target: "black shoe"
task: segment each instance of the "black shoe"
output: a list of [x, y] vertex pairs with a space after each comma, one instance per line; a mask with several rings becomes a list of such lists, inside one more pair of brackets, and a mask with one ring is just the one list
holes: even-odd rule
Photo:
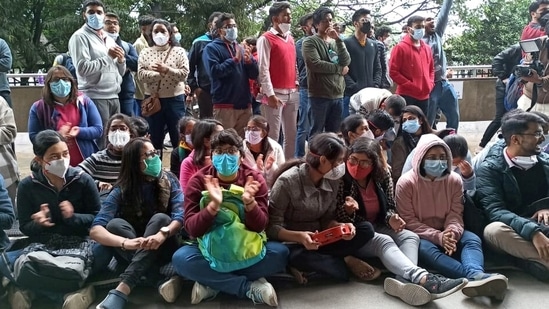
[[449, 279], [445, 277], [440, 275], [428, 274], [425, 282], [422, 286], [426, 289], [432, 294], [432, 300], [445, 297], [458, 291], [465, 286], [468, 282], [468, 280], [464, 278], [456, 279]]
[[545, 266], [540, 263], [533, 261], [526, 260], [518, 258], [514, 258], [514, 264], [518, 267], [534, 277], [539, 280], [545, 282], [549, 282], [549, 270]]

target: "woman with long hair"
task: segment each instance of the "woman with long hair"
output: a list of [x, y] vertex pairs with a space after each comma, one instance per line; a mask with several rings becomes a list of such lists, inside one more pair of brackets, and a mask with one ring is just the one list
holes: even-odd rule
[[[101, 245], [113, 248], [116, 258], [129, 264], [121, 275], [121, 281], [116, 288], [110, 291], [105, 299], [96, 308], [123, 308], [131, 291], [141, 279], [155, 265], [163, 265], [171, 261], [171, 257], [178, 247], [175, 237], [180, 231], [183, 223], [183, 196], [177, 179], [170, 173], [162, 170], [162, 163], [156, 149], [148, 139], [142, 138], [135, 138], [125, 146], [122, 155], [122, 164], [118, 181], [103, 204], [92, 225], [90, 236]], [[159, 293], [168, 302], [175, 301], [173, 280], [169, 280], [158, 286]]]

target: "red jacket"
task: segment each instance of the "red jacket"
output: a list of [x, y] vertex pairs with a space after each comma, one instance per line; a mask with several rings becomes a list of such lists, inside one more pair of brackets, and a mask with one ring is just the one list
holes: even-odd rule
[[431, 92], [434, 87], [434, 65], [431, 48], [420, 39], [420, 48], [414, 46], [411, 38], [408, 34], [392, 49], [390, 60], [390, 77], [397, 85], [396, 93], [400, 95], [404, 95], [412, 97], [418, 100], [423, 100], [428, 99]]

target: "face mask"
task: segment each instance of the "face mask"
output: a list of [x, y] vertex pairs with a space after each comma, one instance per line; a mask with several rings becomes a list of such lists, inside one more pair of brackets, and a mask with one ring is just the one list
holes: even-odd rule
[[280, 29], [282, 34], [285, 34], [289, 32], [291, 27], [291, 24], [287, 23], [283, 23], [279, 24], [279, 26]]
[[108, 142], [116, 148], [123, 148], [130, 140], [130, 133], [127, 131], [115, 130], [117, 131], [110, 131], [108, 134]]
[[447, 169], [447, 161], [445, 160], [425, 160], [423, 167], [425, 171], [428, 175], [436, 177], [440, 177]]
[[379, 135], [381, 136], [375, 137], [375, 140], [379, 142], [380, 141], [384, 138], [384, 135]]
[[212, 159], [212, 163], [214, 167], [221, 176], [228, 177], [233, 175], [237, 173], [239, 166], [239, 155], [235, 154], [236, 155], [228, 154], [222, 154], [218, 155], [213, 155]]
[[259, 131], [246, 131], [245, 134], [245, 138], [250, 144], [255, 145], [260, 144], [263, 139], [261, 136], [261, 132]]
[[190, 146], [193, 146], [191, 136], [191, 134], [186, 134], [185, 137], [185, 143]]
[[51, 174], [63, 179], [69, 167], [70, 159], [68, 158], [61, 158], [63, 159], [54, 160], [47, 163], [46, 164], [44, 168], [47, 174]]
[[382, 42], [387, 46], [391, 45], [392, 41], [392, 39], [393, 38], [389, 37], [387, 38]]
[[548, 13], [544, 13], [538, 20], [538, 22], [542, 28], [545, 28], [549, 20], [549, 15]]
[[238, 35], [238, 29], [236, 28], [227, 28], [226, 30], [225, 39], [231, 42], [233, 42], [237, 39]]
[[92, 14], [86, 14], [87, 21], [87, 25], [91, 28], [95, 30], [99, 30], [103, 28], [104, 24], [104, 15]]
[[363, 34], [369, 35], [371, 30], [371, 23], [369, 22], [364, 22], [361, 27], [360, 30]]
[[152, 158], [148, 158], [144, 160], [145, 165], [145, 169], [143, 172], [144, 174], [152, 177], [156, 177], [160, 174], [162, 167], [162, 162], [159, 156], [155, 154]]
[[115, 41], [118, 39], [119, 35], [118, 33], [111, 33], [107, 32], [107, 35]]
[[168, 42], [168, 36], [165, 35], [161, 33], [156, 33], [155, 35], [154, 33], [153, 39], [154, 43], [158, 46], [163, 46], [167, 44]]
[[418, 41], [419, 40], [423, 38], [425, 33], [425, 29], [414, 29], [414, 32], [412, 36], [414, 40]]
[[537, 156], [533, 155], [535, 156], [518, 156], [511, 159], [513, 163], [517, 165], [524, 170], [527, 170], [531, 168], [537, 164], [538, 162]]
[[387, 141], [394, 141], [396, 138], [396, 133], [394, 129], [395, 128], [389, 128], [391, 129], [387, 130], [383, 136], [383, 140], [384, 139]]
[[71, 90], [71, 82], [62, 80], [60, 80], [56, 82], [50, 82], [50, 89], [53, 95], [57, 97], [62, 98], [66, 97], [70, 94]]
[[419, 130], [420, 126], [419, 121], [416, 119], [412, 120], [409, 120], [403, 123], [402, 126], [402, 130], [403, 130], [408, 133], [413, 134], [417, 132]]
[[176, 33], [174, 36], [175, 39], [178, 43], [182, 38], [182, 37], [181, 33]]
[[333, 168], [327, 173], [323, 176], [323, 178], [331, 180], [337, 180], [344, 176], [345, 172], [345, 164], [342, 163], [337, 166]]
[[346, 164], [349, 173], [355, 180], [359, 180], [364, 179], [370, 174], [373, 169], [373, 167], [371, 164], [369, 167], [365, 168], [360, 167], [358, 164], [353, 166], [348, 161]]
[[375, 137], [372, 131], [371, 130], [367, 130], [369, 131], [366, 131], [359, 136], [361, 137], [365, 137], [373, 140], [374, 138], [375, 140]]

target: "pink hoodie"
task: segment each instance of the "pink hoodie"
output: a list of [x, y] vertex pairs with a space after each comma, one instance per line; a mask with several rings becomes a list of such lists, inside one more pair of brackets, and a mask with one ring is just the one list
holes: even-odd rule
[[[425, 134], [420, 139], [416, 147], [416, 151], [412, 161], [412, 169], [401, 176], [397, 182], [395, 194], [396, 206], [399, 214], [406, 222], [406, 228], [418, 234], [420, 238], [428, 240], [442, 247], [442, 230], [451, 229], [458, 241], [461, 237], [464, 230], [463, 226], [462, 181], [460, 176], [456, 173], [451, 171], [452, 159], [450, 149], [440, 138], [433, 134]], [[447, 173], [432, 181], [420, 174], [421, 162], [427, 151], [434, 146], [443, 146], [447, 154], [448, 166]]]

